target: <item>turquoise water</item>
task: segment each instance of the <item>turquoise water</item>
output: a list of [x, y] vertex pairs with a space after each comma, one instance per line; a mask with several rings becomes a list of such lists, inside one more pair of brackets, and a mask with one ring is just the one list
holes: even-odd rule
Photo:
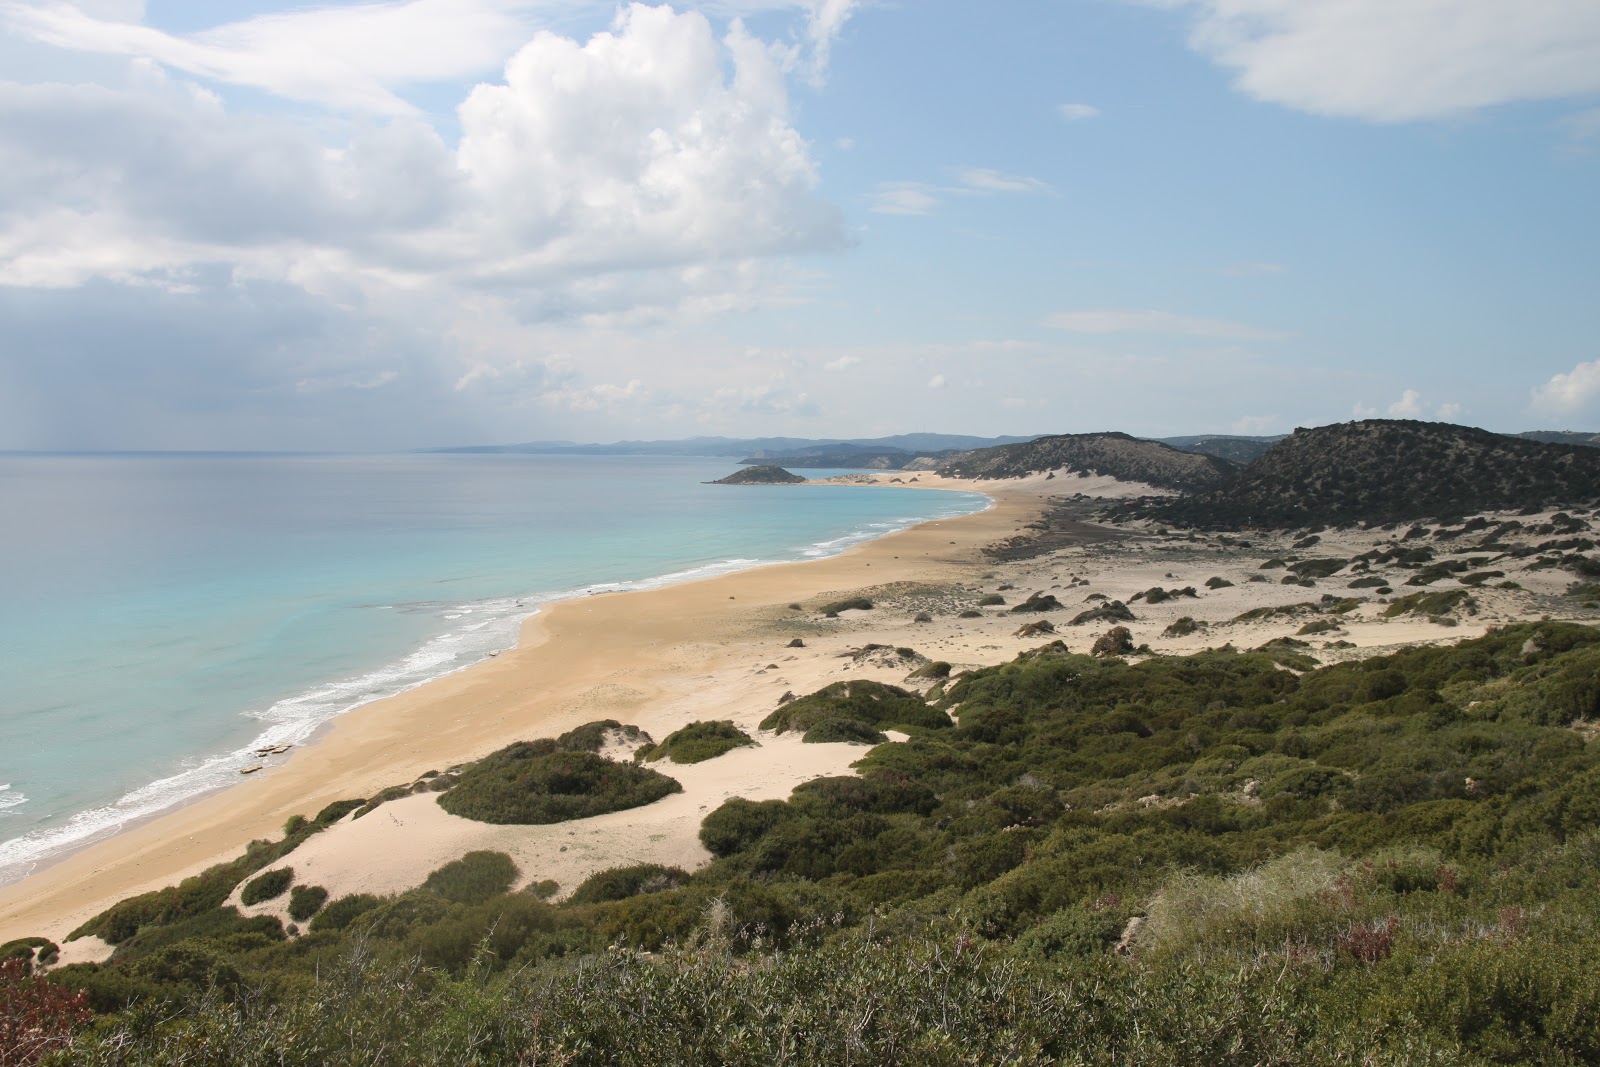
[[120, 825], [234, 781], [261, 745], [301, 742], [339, 713], [481, 660], [514, 643], [519, 623], [551, 600], [603, 589], [643, 587], [767, 563], [821, 556], [918, 521], [977, 511], [987, 502], [975, 494], [837, 486], [731, 487], [701, 485], [734, 467], [718, 459], [443, 455], [351, 456], [0, 456], [0, 592], [0, 881], [15, 880], [42, 860], [115, 831]]

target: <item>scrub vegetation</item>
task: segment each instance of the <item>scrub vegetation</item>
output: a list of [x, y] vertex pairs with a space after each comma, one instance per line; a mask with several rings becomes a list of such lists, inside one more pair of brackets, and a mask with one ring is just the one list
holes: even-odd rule
[[[1267, 654], [1219, 650], [1139, 661], [1074, 655], [1058, 643], [950, 680], [933, 706], [903, 689], [853, 680], [780, 707], [765, 728], [809, 731], [829, 723], [904, 730], [910, 739], [864, 750], [856, 776], [812, 780], [784, 800], [730, 800], [706, 815], [700, 837], [715, 859], [696, 873], [647, 866], [600, 872], [560, 904], [508, 889], [509, 859], [488, 852], [439, 870], [425, 887], [393, 897], [351, 896], [327, 903], [297, 938], [271, 917], [248, 919], [222, 904], [235, 886], [289, 851], [272, 842], [174, 889], [123, 903], [85, 926], [117, 944], [109, 963], [55, 968], [42, 981], [65, 994], [81, 990], [98, 1018], [49, 1031], [72, 1046], [55, 1062], [91, 1064], [965, 1064], [1585, 1064], [1600, 1054], [1600, 753], [1586, 738], [1600, 711], [1600, 631], [1565, 622], [1510, 626], [1473, 640], [1292, 672]], [[501, 781], [571, 755], [533, 743], [466, 769], [441, 804], [472, 783], [501, 810]], [[20, 958], [0, 978], [0, 1006], [37, 994]]]

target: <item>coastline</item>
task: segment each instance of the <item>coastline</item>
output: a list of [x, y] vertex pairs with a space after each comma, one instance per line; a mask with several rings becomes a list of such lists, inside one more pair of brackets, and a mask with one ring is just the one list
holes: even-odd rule
[[770, 637], [774, 611], [825, 592], [896, 582], [950, 580], [977, 563], [982, 546], [1013, 534], [1037, 513], [1049, 491], [1042, 478], [1010, 483], [973, 483], [924, 475], [912, 488], [976, 491], [992, 499], [989, 508], [968, 515], [931, 520], [847, 547], [843, 552], [814, 559], [769, 564], [663, 586], [577, 597], [549, 603], [523, 623], [517, 645], [492, 658], [341, 714], [285, 760], [250, 778], [147, 817], [49, 862], [0, 891], [0, 940], [39, 933], [57, 939], [114, 901], [172, 883], [239, 853], [250, 839], [276, 836], [290, 815], [310, 815], [334, 800], [370, 794], [427, 770], [479, 757], [514, 740], [550, 735], [597, 718], [620, 718], [662, 734], [677, 726], [660, 707], [734, 662], [774, 654]]

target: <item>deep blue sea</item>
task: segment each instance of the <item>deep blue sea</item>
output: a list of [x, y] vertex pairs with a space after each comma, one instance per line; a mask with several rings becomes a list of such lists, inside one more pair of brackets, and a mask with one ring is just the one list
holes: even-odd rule
[[845, 486], [727, 487], [701, 484], [735, 468], [725, 459], [467, 455], [285, 456], [187, 455], [0, 455], [0, 883], [20, 877], [43, 859], [109, 834], [121, 825], [234, 781], [260, 745], [303, 742], [321, 725], [348, 709], [468, 665], [515, 643], [519, 623], [551, 600], [607, 589], [644, 587], [773, 562], [821, 556], [922, 520], [979, 511], [987, 502], [976, 494]]

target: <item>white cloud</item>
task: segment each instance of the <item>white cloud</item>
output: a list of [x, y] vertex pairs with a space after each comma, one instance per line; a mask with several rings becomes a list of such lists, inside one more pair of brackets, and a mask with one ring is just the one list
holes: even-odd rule
[[850, 355], [843, 355], [824, 364], [824, 369], [831, 371], [839, 371], [860, 363], [860, 358]]
[[882, 184], [873, 195], [870, 208], [873, 212], [881, 214], [919, 216], [930, 214], [941, 202], [932, 187], [917, 183], [898, 182]]
[[1044, 320], [1047, 326], [1072, 332], [1094, 334], [1136, 333], [1244, 341], [1268, 341], [1285, 339], [1286, 334], [1236, 322], [1180, 315], [1154, 310], [1110, 309], [1090, 309], [1052, 314]]
[[1375, 418], [1380, 414], [1376, 407], [1372, 407], [1365, 405], [1360, 402], [1356, 402], [1352, 407], [1352, 417], [1357, 420], [1363, 420]]
[[934, 390], [944, 389], [948, 386], [944, 374], [935, 374], [927, 384], [927, 388]]
[[1287, 273], [1288, 267], [1282, 264], [1269, 262], [1246, 262], [1233, 264], [1223, 268], [1223, 273], [1229, 277], [1240, 278], [1278, 275]]
[[1536, 410], [1554, 415], [1569, 416], [1593, 411], [1600, 402], [1600, 360], [1578, 363], [1570, 372], [1556, 374], [1547, 382], [1533, 389], [1532, 405]]
[[200, 265], [222, 264], [244, 277], [284, 281], [342, 300], [373, 286], [416, 289], [437, 285], [491, 288], [517, 301], [534, 317], [635, 314], [657, 317], [687, 306], [709, 313], [744, 304], [762, 278], [756, 259], [840, 247], [844, 239], [838, 213], [815, 197], [816, 176], [807, 145], [790, 122], [785, 82], [767, 47], [736, 26], [720, 41], [703, 15], [635, 5], [621, 12], [613, 29], [585, 42], [539, 33], [508, 62], [504, 83], [479, 85], [458, 110], [462, 139], [453, 151], [427, 123], [409, 118], [359, 126], [343, 145], [329, 150], [315, 131], [287, 121], [231, 113], [215, 95], [146, 70], [133, 89], [0, 83], [0, 285], [76, 286], [92, 278], [182, 286]]
[[1231, 430], [1233, 434], [1249, 436], [1259, 436], [1269, 434], [1282, 424], [1281, 416], [1275, 415], [1247, 415], [1239, 417], [1232, 425]]
[[1389, 405], [1387, 412], [1391, 417], [1413, 419], [1421, 416], [1422, 410], [1420, 393], [1413, 389], [1405, 389], [1398, 400]]
[[1057, 112], [1064, 119], [1070, 122], [1082, 121], [1098, 117], [1101, 113], [1099, 108], [1085, 103], [1062, 103], [1057, 106]]
[[1600, 92], [1600, 3], [1569, 0], [1172, 0], [1158, 6], [1181, 8], [1193, 14], [1192, 47], [1236, 72], [1236, 88], [1255, 98], [1318, 114], [1387, 122], [1435, 119], [1517, 101], [1575, 98]]
[[871, 199], [870, 210], [882, 214], [921, 216], [930, 214], [948, 197], [982, 197], [1000, 194], [1049, 192], [1051, 187], [1037, 178], [1012, 175], [993, 169], [972, 167], [960, 170], [956, 175], [957, 185], [937, 185], [920, 182], [902, 181], [881, 183]]
[[0, 4], [0, 18], [15, 31], [47, 44], [80, 51], [145, 58], [194, 76], [260, 89], [292, 99], [381, 114], [405, 114], [414, 110], [394, 90], [411, 84], [468, 77], [493, 72], [530, 30], [526, 12], [537, 5], [529, 0], [408, 0], [271, 13], [187, 35], [169, 34], [129, 19], [132, 9], [97, 16], [68, 3], [25, 3], [13, 1]]
[[961, 183], [968, 188], [988, 193], [1015, 192], [1038, 192], [1050, 190], [1048, 184], [1036, 178], [1010, 175], [989, 168], [966, 168], [959, 175]]
[[1436, 407], [1435, 416], [1436, 420], [1449, 422], [1457, 420], [1465, 411], [1463, 405], [1453, 402], [1443, 402]]

